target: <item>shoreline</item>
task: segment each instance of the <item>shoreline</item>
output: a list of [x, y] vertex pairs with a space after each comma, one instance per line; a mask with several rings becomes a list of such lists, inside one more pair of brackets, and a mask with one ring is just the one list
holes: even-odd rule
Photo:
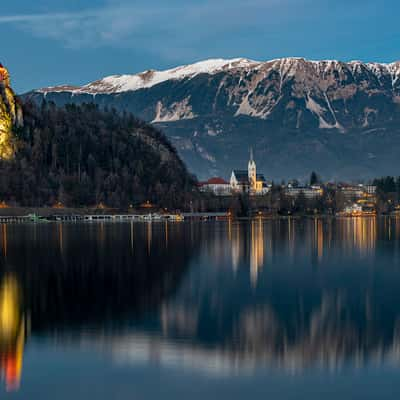
[[400, 216], [398, 213], [394, 214], [359, 215], [305, 214], [280, 215], [278, 214], [257, 214], [249, 216], [234, 216], [229, 213], [185, 213], [175, 212], [167, 213], [151, 212], [148, 210], [136, 210], [132, 209], [126, 210], [119, 209], [85, 208], [15, 207], [8, 208], [0, 208], [0, 223], [26, 223], [49, 222], [155, 222], [168, 221], [172, 222], [191, 221], [248, 221], [261, 220], [265, 221], [270, 220], [293, 220], [322, 219], [327, 220], [340, 219], [368, 219], [385, 217], [396, 218]]

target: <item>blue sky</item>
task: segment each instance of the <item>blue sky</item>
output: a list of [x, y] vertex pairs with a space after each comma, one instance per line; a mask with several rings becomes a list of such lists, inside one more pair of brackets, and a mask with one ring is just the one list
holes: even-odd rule
[[2, 1], [0, 5], [0, 60], [11, 72], [14, 86], [19, 93], [34, 88], [63, 83], [82, 84], [111, 74], [139, 72], [148, 69], [163, 69], [208, 58], [222, 57], [226, 58], [245, 57], [257, 60], [264, 60], [289, 56], [300, 56], [313, 59], [329, 59], [375, 61], [389, 62], [400, 59], [400, 30], [398, 19], [400, 8], [400, 0], [164, 0], [34, 0], [19, 0], [15, 1]]

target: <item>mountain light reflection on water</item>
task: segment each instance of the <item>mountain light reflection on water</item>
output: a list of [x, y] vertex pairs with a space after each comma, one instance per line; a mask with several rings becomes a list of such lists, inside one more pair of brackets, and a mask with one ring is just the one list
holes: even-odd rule
[[[99, 398], [125, 398], [134, 391], [144, 398], [159, 398], [153, 383], [167, 380], [169, 389], [162, 392], [164, 397], [176, 398], [191, 391], [186, 385], [212, 380], [217, 387], [202, 388], [202, 396], [241, 398], [244, 394], [262, 397], [284, 377], [296, 377], [299, 385], [307, 379], [313, 384], [329, 377], [353, 374], [382, 373], [388, 370], [398, 378], [400, 374], [400, 220], [385, 218], [357, 218], [332, 220], [316, 219], [254, 220], [249, 222], [163, 223], [142, 223], [1, 225], [0, 316], [0, 367], [6, 390], [17, 399], [35, 395], [44, 398], [82, 398], [94, 394]], [[291, 395], [282, 383], [278, 398], [295, 398], [302, 393], [298, 387]], [[49, 391], [40, 376], [51, 377], [54, 392]], [[270, 379], [263, 392], [257, 380], [259, 376]], [[398, 384], [391, 387], [392, 393], [400, 388]], [[308, 399], [314, 397], [303, 388]]]

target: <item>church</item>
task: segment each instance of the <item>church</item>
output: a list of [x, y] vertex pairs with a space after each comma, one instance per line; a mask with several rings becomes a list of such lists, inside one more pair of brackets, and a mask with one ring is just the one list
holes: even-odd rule
[[251, 149], [250, 154], [250, 158], [247, 171], [245, 170], [233, 170], [231, 176], [230, 180], [231, 192], [237, 192], [248, 193], [251, 195], [264, 195], [268, 193], [270, 188], [263, 174], [257, 174], [257, 168], [254, 159], [253, 155], [253, 151]]

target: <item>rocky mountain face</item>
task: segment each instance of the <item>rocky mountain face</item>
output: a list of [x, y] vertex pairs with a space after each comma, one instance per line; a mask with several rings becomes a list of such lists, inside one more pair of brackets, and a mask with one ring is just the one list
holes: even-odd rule
[[16, 127], [22, 125], [23, 121], [22, 114], [22, 109], [10, 85], [10, 78], [7, 69], [0, 63], [0, 159], [7, 160], [12, 159], [15, 153], [16, 146], [16, 142], [13, 130]]
[[243, 59], [225, 60], [210, 60], [165, 71], [148, 71], [135, 75], [111, 76], [81, 87], [61, 86], [37, 90], [25, 95], [37, 101], [48, 100], [59, 104], [93, 102], [105, 107], [114, 107], [120, 111], [127, 111], [163, 129], [173, 142], [190, 169], [201, 178], [212, 175], [227, 176], [232, 168], [246, 167], [249, 147], [254, 147], [258, 169], [271, 179], [292, 178], [304, 178], [315, 169], [326, 179], [355, 179], [387, 174], [397, 175], [397, 162], [400, 149], [400, 62], [389, 64], [329, 61], [317, 62], [294, 58], [261, 62]]

